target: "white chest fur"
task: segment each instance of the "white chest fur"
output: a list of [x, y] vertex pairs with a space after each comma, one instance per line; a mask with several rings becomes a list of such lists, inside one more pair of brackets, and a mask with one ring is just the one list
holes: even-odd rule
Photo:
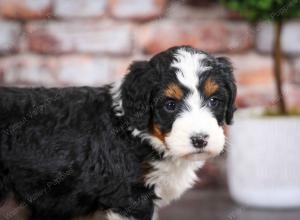
[[152, 162], [153, 171], [146, 176], [146, 184], [151, 185], [155, 185], [155, 192], [161, 199], [157, 201], [157, 205], [160, 207], [164, 206], [168, 204], [173, 200], [177, 199], [188, 189], [193, 185], [197, 178], [195, 171], [205, 163], [201, 161], [194, 162], [196, 161], [188, 161], [183, 159], [181, 160], [165, 160], [157, 162]]

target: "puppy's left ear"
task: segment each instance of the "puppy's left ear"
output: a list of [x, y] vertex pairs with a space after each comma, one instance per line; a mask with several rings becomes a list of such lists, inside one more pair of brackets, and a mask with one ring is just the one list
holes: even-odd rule
[[232, 123], [233, 115], [236, 109], [235, 102], [236, 97], [237, 89], [235, 82], [235, 79], [233, 73], [233, 67], [231, 63], [228, 58], [224, 57], [219, 57], [218, 59], [217, 57], [218, 67], [222, 75], [224, 76], [226, 84], [225, 85], [228, 92], [228, 100], [225, 117], [225, 121], [227, 124], [231, 124]]
[[129, 68], [129, 73], [126, 75], [121, 88], [122, 105], [124, 110], [124, 115], [132, 127], [136, 128], [142, 131], [147, 129], [149, 124], [152, 108], [152, 98], [153, 92], [156, 87], [157, 78], [155, 69], [150, 65], [148, 61], [137, 61], [132, 64]]

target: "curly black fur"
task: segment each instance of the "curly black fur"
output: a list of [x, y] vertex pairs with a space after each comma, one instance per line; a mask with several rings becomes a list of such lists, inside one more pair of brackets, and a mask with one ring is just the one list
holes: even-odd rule
[[[146, 133], [152, 130], [151, 125], [160, 125], [161, 133], [169, 132], [178, 114], [167, 114], [162, 107], [167, 97], [160, 96], [170, 82], [179, 85], [183, 97], [189, 93], [188, 89], [181, 85], [176, 78], [175, 69], [171, 67], [171, 62], [175, 59], [174, 54], [179, 47], [175, 47], [157, 55], [149, 61], [135, 62], [131, 67], [120, 88], [123, 112], [121, 116], [116, 114], [117, 110], [111, 92], [113, 87], [109, 86], [98, 88], [85, 87], [69, 88], [0, 88], [0, 200], [4, 201], [11, 193], [17, 201], [24, 202], [31, 212], [31, 219], [45, 219], [68, 220], [74, 217], [88, 215], [98, 211], [118, 213], [122, 216], [143, 220], [151, 220], [153, 215], [155, 201], [160, 199], [155, 193], [155, 184], [150, 186], [145, 184], [145, 166], [151, 162], [163, 161], [165, 157], [161, 151], [154, 150], [153, 144], [148, 140], [133, 134], [134, 129]], [[233, 116], [236, 91], [231, 64], [224, 58], [216, 59], [208, 55], [205, 62], [210, 62], [212, 69], [202, 74], [202, 80], [199, 86], [199, 90], [204, 89], [202, 84], [209, 78], [218, 84], [219, 89], [218, 93], [223, 100], [220, 106], [212, 110], [220, 126], [225, 122], [230, 124]], [[189, 47], [181, 47], [192, 53], [200, 52]], [[204, 97], [205, 101], [210, 97]]]
[[109, 87], [99, 88], [76, 88], [52, 89], [37, 88], [33, 89], [5, 88], [0, 88], [0, 139], [1, 143], [0, 154], [0, 197], [4, 200], [11, 191], [19, 201], [25, 201], [32, 210], [32, 215], [45, 219], [69, 219], [74, 216], [86, 215], [99, 210], [106, 210], [111, 209], [139, 219], [151, 219], [153, 208], [153, 202], [149, 202], [155, 198], [152, 188], [146, 188], [140, 180], [142, 173], [141, 162], [148, 158], [153, 159], [157, 156], [150, 146], [138, 138], [134, 138], [126, 129], [119, 129], [125, 122], [116, 118], [111, 109], [112, 103]]

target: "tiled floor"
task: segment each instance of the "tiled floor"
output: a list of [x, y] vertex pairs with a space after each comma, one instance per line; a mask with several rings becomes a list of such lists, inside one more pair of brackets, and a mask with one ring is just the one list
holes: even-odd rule
[[159, 220], [300, 220], [300, 209], [296, 210], [274, 210], [252, 209], [240, 206], [234, 203], [230, 198], [227, 192], [223, 190], [208, 190], [203, 191], [199, 190], [191, 190], [184, 195], [180, 200], [174, 203], [161, 211]]

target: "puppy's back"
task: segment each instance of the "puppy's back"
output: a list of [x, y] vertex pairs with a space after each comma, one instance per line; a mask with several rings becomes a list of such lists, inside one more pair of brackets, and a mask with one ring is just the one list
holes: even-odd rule
[[[92, 104], [98, 104], [101, 108], [106, 108], [107, 101], [107, 88], [101, 88], [80, 87], [58, 88], [26, 88], [0, 87], [0, 132], [8, 132], [20, 128], [29, 121], [34, 121], [37, 117], [40, 121], [47, 118], [44, 116], [60, 117], [58, 116], [64, 112], [72, 110], [76, 111], [79, 107], [87, 107]], [[89, 108], [89, 112], [95, 108]]]

